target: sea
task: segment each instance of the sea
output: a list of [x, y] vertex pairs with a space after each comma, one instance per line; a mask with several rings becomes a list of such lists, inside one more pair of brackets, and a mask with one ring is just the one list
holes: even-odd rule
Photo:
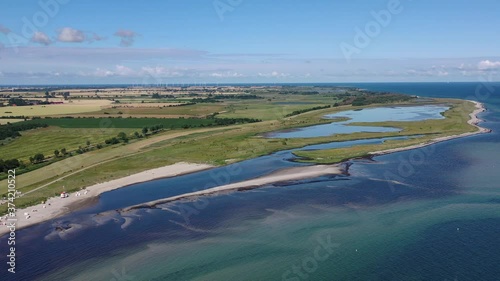
[[284, 151], [226, 166], [182, 176], [143, 183], [104, 193], [87, 207], [62, 217], [16, 232], [16, 274], [7, 271], [7, 235], [0, 238], [0, 280], [103, 280], [107, 281], [144, 280], [363, 280], [500, 280], [500, 83], [486, 82], [466, 83], [372, 83], [330, 84], [334, 86], [351, 86], [376, 91], [389, 91], [421, 96], [477, 100], [485, 104], [487, 111], [479, 115], [484, 121], [481, 126], [491, 129], [491, 133], [460, 138], [417, 149], [347, 162], [348, 171], [342, 175], [279, 183], [250, 190], [226, 193], [163, 204], [154, 208], [123, 211], [125, 207], [183, 193], [262, 176], [284, 168], [305, 165], [291, 161], [291, 151]]

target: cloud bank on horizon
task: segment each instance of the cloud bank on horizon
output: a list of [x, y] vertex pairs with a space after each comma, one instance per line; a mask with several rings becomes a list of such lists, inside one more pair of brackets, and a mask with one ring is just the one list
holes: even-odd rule
[[500, 1], [483, 0], [480, 5], [471, 1], [385, 0], [363, 1], [289, 1], [240, 0], [180, 1], [119, 1], [23, 0], [16, 6], [0, 1], [0, 84], [70, 84], [103, 83], [156, 84], [181, 83], [250, 83], [335, 82], [474, 81], [479, 80], [500, 81], [500, 38], [493, 35], [500, 23], [495, 11], [500, 10]]

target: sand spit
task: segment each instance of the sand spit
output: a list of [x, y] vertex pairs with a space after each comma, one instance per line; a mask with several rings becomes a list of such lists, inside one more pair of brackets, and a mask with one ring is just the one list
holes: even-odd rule
[[123, 211], [127, 211], [140, 208], [151, 208], [156, 206], [156, 205], [189, 198], [232, 191], [245, 190], [251, 189], [269, 184], [281, 182], [292, 181], [329, 175], [339, 175], [347, 173], [347, 164], [336, 164], [334, 165], [320, 165], [290, 168], [281, 170], [277, 172], [258, 178], [220, 186], [195, 192], [182, 194], [180, 195], [153, 201], [125, 208]]

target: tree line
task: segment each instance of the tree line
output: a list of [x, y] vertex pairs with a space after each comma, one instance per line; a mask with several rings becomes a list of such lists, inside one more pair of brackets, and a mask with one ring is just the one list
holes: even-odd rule
[[0, 126], [0, 140], [3, 140], [9, 138], [15, 138], [20, 136], [19, 132], [33, 129], [46, 127], [49, 125], [42, 123], [30, 123], [20, 122], [22, 123], [17, 123], [4, 125]]
[[310, 108], [308, 108], [300, 110], [293, 111], [293, 112], [286, 115], [284, 116], [286, 117], [290, 117], [292, 116], [301, 114], [307, 112], [323, 109], [330, 108], [331, 106], [329, 105], [325, 105], [327, 106], [318, 106]]

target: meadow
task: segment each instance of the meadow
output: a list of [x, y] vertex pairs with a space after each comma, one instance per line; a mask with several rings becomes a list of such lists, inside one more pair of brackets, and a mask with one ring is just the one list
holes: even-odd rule
[[0, 154], [3, 159], [18, 159], [23, 161], [29, 163], [28, 159], [37, 153], [41, 153], [47, 156], [53, 156], [55, 149], [60, 150], [65, 147], [68, 151], [74, 150], [81, 146], [86, 148], [88, 140], [92, 146], [103, 142], [110, 137], [114, 137], [120, 132], [131, 134], [135, 131], [141, 130], [119, 128], [108, 128], [103, 130], [98, 128], [87, 128], [83, 129], [69, 128], [60, 128], [52, 126], [47, 128], [43, 128], [22, 132], [22, 136], [0, 146]]

